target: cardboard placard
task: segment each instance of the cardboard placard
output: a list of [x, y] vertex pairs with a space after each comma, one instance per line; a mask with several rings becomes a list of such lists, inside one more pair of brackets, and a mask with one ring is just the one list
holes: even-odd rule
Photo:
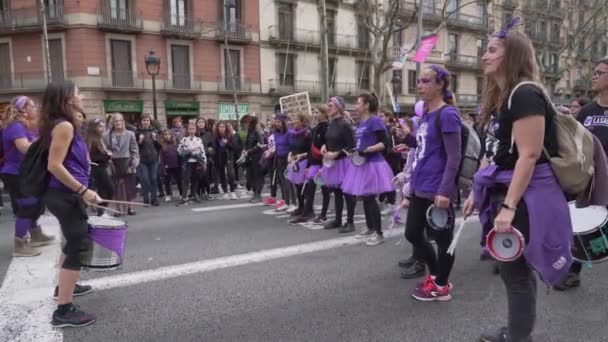
[[308, 92], [299, 93], [282, 97], [279, 100], [282, 113], [288, 116], [301, 112], [307, 112], [309, 116], [312, 114], [311, 109], [310, 97]]

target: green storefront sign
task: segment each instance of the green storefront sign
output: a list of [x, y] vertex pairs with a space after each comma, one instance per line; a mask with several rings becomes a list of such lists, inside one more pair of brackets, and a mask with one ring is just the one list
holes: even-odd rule
[[143, 112], [143, 100], [104, 100], [104, 111], [107, 113], [112, 113], [116, 112], [125, 113], [139, 113]]
[[[236, 116], [234, 103], [219, 103], [218, 111], [220, 120], [237, 120]], [[239, 117], [249, 113], [249, 104], [239, 104], [237, 105]]]
[[165, 111], [167, 116], [177, 116], [181, 115], [188, 116], [198, 116], [200, 109], [200, 102], [196, 101], [165, 101], [164, 103], [165, 107]]

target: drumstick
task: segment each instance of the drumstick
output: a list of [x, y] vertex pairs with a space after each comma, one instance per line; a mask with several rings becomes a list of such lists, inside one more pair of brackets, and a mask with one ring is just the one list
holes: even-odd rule
[[148, 207], [151, 205], [139, 202], [130, 202], [126, 201], [110, 200], [102, 199], [101, 202], [111, 203], [114, 204], [118, 204], [131, 205]]
[[453, 255], [454, 255], [455, 249], [462, 232], [467, 220], [469, 216], [465, 216], [462, 221], [454, 235], [453, 240], [449, 247], [447, 251], [448, 254]]
[[109, 211], [120, 214], [121, 212], [118, 210], [113, 209], [104, 207], [96, 204], [88, 203], [87, 204], [92, 207]]

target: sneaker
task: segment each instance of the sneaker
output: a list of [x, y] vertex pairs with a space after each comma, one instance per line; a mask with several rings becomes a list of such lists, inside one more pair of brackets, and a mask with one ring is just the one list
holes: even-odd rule
[[[514, 341], [511, 338], [507, 327], [502, 327], [497, 329], [493, 328], [489, 329], [483, 333], [480, 337], [480, 342], [510, 342]], [[532, 342], [531, 336], [520, 340], [518, 341], [525, 342]]]
[[355, 236], [356, 239], [366, 239], [370, 238], [373, 234], [374, 232], [368, 228], [366, 226], [366, 228], [356, 235]]
[[171, 196], [166, 196], [164, 200], [166, 202], [170, 202], [171, 200]]
[[160, 204], [157, 199], [153, 200], [152, 199], [151, 205], [155, 207], [161, 206], [160, 205]]
[[374, 232], [369, 238], [366, 242], [366, 245], [369, 246], [375, 246], [383, 243], [384, 242], [384, 238], [383, 235], [379, 234], [376, 232]]
[[266, 206], [270, 206], [275, 205], [277, 204], [277, 200], [275, 198], [271, 197], [268, 197], [263, 200], [263, 204]]
[[553, 288], [558, 291], [566, 291], [570, 289], [575, 288], [580, 286], [580, 280], [579, 275], [573, 272], [569, 272], [559, 283], [555, 284]]
[[403, 279], [413, 279], [421, 277], [425, 275], [426, 273], [426, 266], [423, 262], [417, 261], [415, 261], [410, 267], [401, 272], [400, 277]]
[[49, 244], [53, 242], [54, 238], [54, 236], [50, 235], [46, 235], [42, 230], [40, 226], [31, 229], [29, 233], [30, 233], [30, 239], [29, 243], [31, 247], [41, 247]]
[[342, 226], [342, 224], [341, 223], [334, 220], [334, 221], [329, 222], [324, 225], [323, 229], [327, 230], [341, 228]]
[[401, 260], [398, 262], [398, 266], [402, 268], [410, 268], [413, 264], [413, 263], [417, 261], [418, 260], [413, 257], [413, 256], [409, 258]]
[[22, 238], [14, 237], [14, 249], [13, 256], [16, 257], [32, 257], [37, 256], [41, 254], [41, 251], [35, 248], [31, 247], [28, 241], [24, 238]]
[[312, 221], [316, 224], [322, 224], [327, 222], [327, 218], [324, 216], [320, 215], [318, 216]]
[[230, 195], [229, 193], [225, 193], [221, 198], [223, 200], [228, 200], [230, 199]]
[[354, 224], [352, 223], [346, 223], [339, 229], [338, 233], [343, 234], [349, 233], [355, 231], [356, 229]]
[[[420, 281], [417, 285], [416, 283], [416, 288], [422, 288], [427, 284], [434, 281], [436, 278], [436, 277], [431, 275], [427, 275], [421, 283]], [[447, 287], [451, 290], [453, 289], [453, 284], [450, 282], [449, 281]]]
[[434, 281], [424, 283], [421, 288], [416, 288], [411, 292], [411, 296], [415, 299], [421, 301], [428, 301], [426, 302], [435, 301], [447, 301], [451, 300], [451, 292], [449, 286], [445, 286], [441, 289], [436, 285]]
[[289, 224], [296, 224], [308, 222], [309, 218], [308, 216], [300, 215], [299, 215], [294, 218], [288, 221]]
[[261, 200], [261, 196], [259, 195], [255, 195], [248, 201], [251, 203], [259, 203], [263, 200]]
[[55, 310], [53, 314], [51, 323], [53, 327], [57, 328], [72, 327], [81, 327], [89, 325], [95, 322], [96, 320], [95, 316], [82, 311], [78, 306], [72, 305], [71, 306], [66, 313], [60, 315], [59, 310]]
[[381, 211], [381, 215], [383, 216], [390, 215], [394, 210], [394, 205], [387, 205], [386, 208], [385, 208]]
[[298, 209], [299, 208], [295, 205], [290, 205], [288, 209], [285, 211], [290, 214], [291, 214], [297, 211]]
[[197, 197], [199, 196], [193, 196], [195, 197], [191, 197], [190, 200], [191, 201], [195, 203], [199, 203], [201, 202], [201, 198]]
[[239, 198], [237, 194], [235, 193], [237, 192], [231, 192], [229, 195], [230, 200], [237, 200]]
[[[94, 290], [93, 289], [90, 285], [82, 285], [76, 284], [73, 292], [73, 296], [76, 297], [85, 295], [90, 293]], [[56, 286], [54, 291], [53, 298], [56, 299], [58, 298], [58, 286]]]

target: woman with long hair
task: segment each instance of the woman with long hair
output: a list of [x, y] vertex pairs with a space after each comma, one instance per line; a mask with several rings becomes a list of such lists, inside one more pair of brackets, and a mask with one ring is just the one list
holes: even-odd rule
[[90, 160], [87, 145], [78, 132], [82, 126], [83, 120], [78, 117], [82, 113], [83, 97], [76, 86], [70, 81], [48, 84], [43, 97], [40, 135], [43, 145], [48, 147], [48, 170], [50, 174], [48, 188], [43, 198], [48, 209], [58, 219], [63, 236], [65, 240], [55, 295], [58, 305], [52, 316], [52, 325], [57, 328], [86, 326], [95, 322], [96, 318], [72, 304], [73, 296], [89, 293], [92, 287], [77, 285], [81, 268], [80, 254], [83, 245], [88, 238], [88, 217], [84, 203], [97, 203], [101, 200], [96, 192], [88, 188], [90, 172]]
[[221, 121], [216, 126], [214, 132], [214, 145], [215, 153], [214, 155], [216, 168], [221, 184], [222, 189], [225, 194], [223, 199], [230, 199], [234, 200], [238, 199], [236, 192], [236, 186], [234, 177], [233, 160], [234, 156], [233, 139], [232, 141], [233, 134], [232, 130], [228, 128], [225, 122]]
[[[38, 137], [39, 111], [34, 101], [25, 96], [19, 96], [12, 101], [6, 113], [2, 135], [3, 143], [3, 164], [0, 170], [0, 176], [9, 194], [15, 217], [15, 232], [13, 257], [30, 257], [39, 255], [40, 251], [35, 248], [49, 244], [55, 237], [45, 235], [37, 224], [37, 219], [44, 213], [44, 208], [40, 199], [26, 196], [21, 191], [19, 184], [19, 169], [24, 156], [32, 142]], [[28, 233], [30, 238], [28, 242]]]
[[[108, 172], [109, 164], [111, 159], [112, 153], [108, 150], [103, 141], [103, 136], [106, 130], [104, 119], [96, 118], [88, 122], [86, 126], [85, 141], [87, 145], [91, 160], [90, 183], [90, 188], [94, 190], [104, 199], [109, 199], [113, 198], [114, 193], [112, 185], [112, 181]], [[106, 215], [100, 207], [97, 211], [98, 216]], [[107, 206], [107, 203], [101, 203], [100, 206]]]
[[361, 165], [354, 165], [349, 168], [341, 186], [343, 193], [362, 198], [367, 227], [360, 232], [356, 237], [362, 239], [366, 239], [366, 245], [373, 246], [383, 243], [384, 239], [381, 224], [381, 215], [376, 196], [391, 191], [396, 191], [392, 183], [393, 175], [388, 163], [384, 159], [382, 153], [385, 148], [387, 136], [386, 128], [382, 119], [376, 115], [378, 108], [378, 98], [373, 94], [362, 94], [357, 98], [356, 109], [358, 114], [359, 124], [356, 131], [356, 138], [355, 153], [365, 158], [365, 162]]
[[252, 116], [247, 129], [244, 146], [247, 156], [247, 180], [253, 192], [253, 195], [250, 202], [255, 203], [261, 202], [261, 195], [264, 179], [264, 175], [258, 164], [262, 155], [262, 147], [264, 143], [263, 134], [257, 129], [258, 117]]
[[289, 143], [289, 131], [287, 123], [288, 119], [286, 115], [280, 113], [275, 116], [274, 127], [274, 139], [275, 151], [274, 155], [276, 167], [275, 169], [275, 173], [272, 177], [274, 178], [274, 182], [278, 184], [282, 195], [282, 200], [277, 201], [276, 206], [276, 211], [285, 211], [289, 210], [294, 211], [298, 208], [295, 205], [297, 200], [296, 197], [295, 189], [285, 176], [285, 171], [288, 165]]
[[295, 186], [298, 203], [298, 207], [295, 211], [291, 212], [292, 218], [289, 223], [296, 223], [303, 222], [303, 219], [308, 220], [315, 214], [311, 212], [304, 212], [304, 194], [303, 192], [306, 181], [307, 159], [311, 146], [312, 140], [309, 125], [309, 118], [308, 114], [302, 113], [298, 113], [292, 116], [292, 130], [289, 135], [288, 173], [287, 177], [291, 184]]
[[[140, 160], [139, 149], [136, 138], [135, 133], [127, 129], [123, 115], [119, 113], [112, 113], [111, 128], [104, 136], [104, 142], [112, 154], [111, 171], [114, 191], [116, 200], [131, 202], [137, 195], [136, 182], [136, 171]], [[136, 215], [135, 211], [128, 204], [126, 207], [126, 214], [131, 215]], [[124, 205], [119, 205], [118, 209], [123, 216], [125, 212]]]
[[[388, 134], [386, 142], [387, 145], [384, 154], [385, 159], [391, 168], [394, 175], [400, 174], [403, 166], [403, 162], [401, 152], [392, 150], [398, 142], [397, 136], [397, 129], [398, 123], [393, 113], [385, 109], [381, 109], [378, 113], [378, 116], [383, 119]], [[387, 215], [395, 210], [396, 198], [396, 191], [390, 191], [380, 195], [378, 201], [382, 204], [387, 205], [381, 213], [383, 215]]]
[[[178, 152], [182, 159], [183, 192], [184, 196], [180, 204], [185, 204], [189, 201], [200, 202], [198, 195], [200, 192], [200, 175], [205, 173], [205, 170], [207, 166], [207, 159], [204, 146], [202, 140], [196, 136], [197, 128], [195, 121], [191, 120], [188, 124], [186, 133], [187, 135], [182, 138], [178, 147]], [[189, 190], [190, 192], [188, 197], [185, 196]]]
[[[461, 120], [460, 113], [454, 102], [454, 97], [450, 89], [450, 74], [445, 68], [436, 65], [432, 65], [422, 70], [418, 83], [419, 94], [425, 102], [425, 112], [420, 121], [416, 137], [408, 133], [404, 141], [407, 145], [416, 149], [413, 162], [410, 183], [410, 205], [408, 211], [405, 236], [412, 245], [415, 252], [420, 251], [420, 256], [429, 269], [429, 274], [421, 284], [417, 285], [411, 293], [412, 297], [421, 301], [446, 301], [451, 299], [451, 285], [448, 279], [454, 263], [454, 256], [447, 252], [453, 238], [454, 220], [450, 220], [444, 229], [427, 229], [427, 210], [433, 205], [437, 208], [447, 210], [454, 217], [453, 203], [456, 198], [456, 182], [461, 153]], [[426, 236], [431, 236], [437, 243], [437, 254]]]
[[[492, 37], [482, 58], [484, 73], [486, 78], [483, 91], [483, 119], [485, 123], [495, 116], [497, 123], [495, 134], [498, 142], [490, 165], [480, 170], [475, 176], [474, 191], [465, 204], [465, 214], [471, 214], [474, 202], [480, 213], [480, 220], [485, 231], [492, 229], [499, 233], [505, 233], [517, 229], [524, 237], [527, 244], [522, 256], [511, 262], [500, 262], [500, 273], [507, 291], [508, 311], [508, 325], [498, 329], [492, 329], [481, 335], [481, 340], [486, 342], [511, 341], [530, 341], [536, 318], [536, 277], [532, 270], [537, 271], [543, 280], [550, 285], [560, 280], [567, 273], [572, 261], [570, 246], [572, 238], [572, 227], [566, 198], [551, 168], [548, 156], [556, 156], [558, 151], [558, 137], [554, 119], [556, 114], [538, 83], [539, 75], [533, 46], [527, 34], [509, 29], [517, 22], [513, 20], [506, 28]], [[523, 80], [537, 83], [516, 87]]]
[[136, 134], [140, 155], [140, 162], [137, 169], [139, 182], [141, 183], [141, 191], [144, 203], [159, 207], [159, 203], [157, 198], [159, 161], [160, 143], [159, 131], [152, 125], [152, 119], [149, 114], [143, 114], [141, 118], [141, 122]]
[[586, 99], [582, 98], [573, 99], [570, 105], [570, 114], [574, 117], [578, 119], [579, 113], [583, 107], [585, 107], [590, 101]]
[[173, 190], [172, 192], [171, 186], [172, 182], [176, 183], [179, 193], [181, 199], [184, 195], [182, 184], [182, 172], [177, 144], [174, 136], [169, 129], [162, 132], [161, 142], [160, 165], [160, 169], [163, 176], [166, 197], [165, 198], [165, 202], [171, 202]]
[[[347, 233], [355, 231], [354, 220], [354, 214], [356, 203], [356, 197], [343, 193], [341, 187], [342, 183], [351, 164], [347, 154], [355, 147], [354, 133], [350, 122], [346, 120], [345, 103], [343, 97], [335, 96], [328, 101], [328, 114], [330, 122], [325, 136], [326, 140], [325, 144], [321, 149], [322, 154], [327, 163], [331, 163], [331, 166], [323, 166], [319, 172], [321, 178], [324, 185], [330, 189], [334, 194], [334, 199], [335, 219], [325, 224], [324, 229], [335, 229], [339, 228], [339, 233]], [[342, 225], [342, 213], [344, 204], [346, 200], [347, 218], [346, 224]]]

